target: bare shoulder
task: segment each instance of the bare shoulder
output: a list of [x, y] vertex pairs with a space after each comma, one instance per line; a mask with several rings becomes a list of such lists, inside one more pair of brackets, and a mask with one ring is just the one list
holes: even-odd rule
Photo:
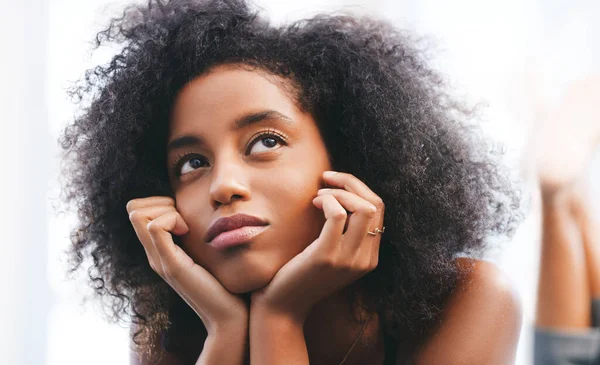
[[[512, 283], [506, 274], [493, 263], [489, 261], [466, 258], [460, 258], [456, 260], [457, 265], [464, 274], [459, 280], [454, 296], [460, 296], [461, 293], [468, 293], [472, 294], [464, 297], [459, 297], [463, 300], [478, 298], [482, 300], [505, 299], [514, 304], [520, 304], [520, 299]], [[494, 297], [482, 296], [482, 294], [492, 295]]]
[[456, 260], [462, 275], [442, 314], [441, 323], [417, 354], [417, 364], [428, 364], [441, 363], [453, 365], [464, 364], [475, 364], [506, 365], [513, 364], [521, 328], [522, 318], [521, 300], [509, 277], [490, 261], [461, 258]]

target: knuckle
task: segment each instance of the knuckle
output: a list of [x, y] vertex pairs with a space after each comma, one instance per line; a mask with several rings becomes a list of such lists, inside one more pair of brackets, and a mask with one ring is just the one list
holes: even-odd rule
[[383, 211], [385, 207], [383, 200], [379, 197], [378, 196], [374, 203], [374, 205], [378, 210]]
[[129, 220], [132, 222], [136, 221], [140, 219], [141, 219], [141, 213], [137, 210], [133, 210], [129, 212]]
[[361, 258], [355, 261], [357, 262], [352, 266], [354, 266], [354, 270], [359, 273], [364, 273], [362, 272], [368, 271], [369, 267], [369, 263], [368, 261]]
[[375, 261], [370, 257], [366, 257], [360, 256], [355, 259], [355, 270], [359, 273], [366, 273], [372, 271], [377, 265], [377, 261]]
[[316, 264], [318, 268], [327, 269], [331, 269], [337, 266], [337, 263], [335, 259], [331, 257], [324, 257], [320, 259], [319, 259]]
[[353, 262], [353, 261], [350, 256], [347, 260], [343, 260], [345, 261], [340, 265], [340, 269], [346, 272], [352, 272], [356, 270], [356, 266]]
[[369, 204], [365, 206], [363, 210], [363, 214], [369, 218], [373, 218], [375, 217], [377, 212], [377, 208], [373, 205]]
[[346, 219], [347, 217], [347, 212], [343, 209], [339, 210], [336, 210], [336, 211], [332, 213], [332, 219], [337, 221], [341, 221]]
[[373, 260], [367, 260], [364, 269], [364, 271], [369, 272], [375, 269], [376, 265], [376, 262], [371, 261]]
[[148, 231], [149, 232], [153, 234], [159, 233], [162, 228], [161, 227], [159, 223], [155, 220], [153, 220], [148, 223], [146, 227]]
[[128, 213], [131, 213], [131, 211], [134, 207], [134, 200], [129, 200], [126, 205], [126, 209]]

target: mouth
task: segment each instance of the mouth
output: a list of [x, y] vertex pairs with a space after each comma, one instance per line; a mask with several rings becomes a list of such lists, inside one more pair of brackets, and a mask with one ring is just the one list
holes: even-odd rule
[[221, 233], [210, 242], [209, 241], [209, 245], [216, 249], [221, 250], [231, 247], [237, 246], [248, 243], [252, 239], [257, 236], [268, 228], [268, 226], [246, 226], [234, 230], [226, 231]]
[[213, 247], [222, 249], [247, 242], [252, 238], [261, 233], [265, 230], [269, 224], [266, 220], [251, 215], [243, 214], [236, 214], [231, 216], [219, 218], [209, 228], [205, 237], [205, 242]]

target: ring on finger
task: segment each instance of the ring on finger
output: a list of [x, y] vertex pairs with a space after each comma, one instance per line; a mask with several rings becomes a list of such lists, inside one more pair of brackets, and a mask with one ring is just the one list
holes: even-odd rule
[[374, 231], [375, 232], [368, 231], [367, 234], [375, 236], [379, 233], [383, 233], [385, 231], [385, 227], [382, 227], [381, 231], [379, 228], [375, 228]]

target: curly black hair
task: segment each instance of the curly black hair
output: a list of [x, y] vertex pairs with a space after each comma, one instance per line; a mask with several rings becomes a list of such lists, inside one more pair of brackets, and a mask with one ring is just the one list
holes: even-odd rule
[[70, 273], [78, 270], [91, 258], [88, 273], [92, 286], [115, 319], [134, 322], [138, 328], [132, 340], [141, 346], [152, 340], [152, 334], [161, 334], [166, 350], [183, 352], [185, 337], [205, 331], [201, 321], [182, 299], [150, 268], [144, 251], [128, 218], [126, 203], [133, 198], [161, 195], [173, 196], [166, 169], [166, 144], [170, 113], [178, 90], [194, 78], [221, 64], [238, 64], [282, 78], [301, 110], [310, 112], [318, 124], [331, 157], [334, 170], [351, 173], [366, 183], [387, 205], [378, 267], [360, 280], [370, 309], [379, 313], [386, 334], [405, 344], [405, 358], [430, 334], [461, 274], [454, 261], [458, 255], [481, 256], [489, 245], [489, 235], [512, 235], [522, 219], [520, 193], [492, 145], [476, 124], [477, 109], [450, 95], [447, 81], [427, 64], [429, 59], [420, 39], [381, 20], [346, 14], [321, 15], [280, 26], [273, 26], [244, 0], [150, 0], [145, 4], [131, 5], [96, 36], [94, 48], [111, 43], [122, 47], [107, 65], [92, 68], [68, 92], [80, 104], [90, 101], [64, 130], [58, 141], [64, 150], [63, 183], [64, 202], [77, 208], [78, 225], [71, 234]]

